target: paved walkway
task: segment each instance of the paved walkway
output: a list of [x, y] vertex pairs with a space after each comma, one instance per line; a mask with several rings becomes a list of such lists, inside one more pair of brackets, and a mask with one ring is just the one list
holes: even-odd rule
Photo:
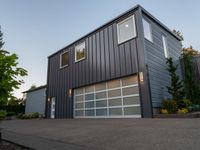
[[63, 150], [61, 149], [70, 150], [148, 150], [189, 150], [200, 150], [200, 119], [85, 119], [81, 119], [49, 120], [37, 119], [35, 120], [17, 120], [5, 121], [0, 123], [0, 127], [3, 127], [3, 138], [10, 140], [19, 144], [27, 146], [35, 149], [42, 150]]

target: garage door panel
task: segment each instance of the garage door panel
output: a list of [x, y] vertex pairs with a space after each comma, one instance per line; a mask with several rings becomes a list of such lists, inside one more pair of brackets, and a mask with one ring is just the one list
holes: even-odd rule
[[110, 118], [123, 117], [141, 117], [140, 102], [139, 91], [137, 77], [136, 75], [132, 76], [119, 79], [101, 83], [88, 86], [80, 88], [74, 90], [74, 117], [77, 118], [95, 118], [95, 117], [99, 118], [112, 117]]

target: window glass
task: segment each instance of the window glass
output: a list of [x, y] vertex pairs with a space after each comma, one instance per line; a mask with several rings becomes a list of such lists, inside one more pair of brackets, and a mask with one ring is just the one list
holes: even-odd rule
[[94, 110], [93, 109], [91, 110], [86, 110], [85, 112], [85, 116], [94, 116]]
[[76, 103], [75, 105], [75, 109], [79, 109], [83, 108], [83, 103]]
[[101, 99], [106, 98], [106, 92], [100, 92], [96, 93], [96, 99]]
[[110, 99], [108, 100], [109, 104], [109, 106], [121, 106], [122, 104], [121, 98], [117, 98], [119, 99]]
[[132, 87], [124, 88], [122, 89], [123, 95], [124, 96], [129, 95], [138, 94], [139, 92], [139, 90], [137, 86], [136, 87]]
[[140, 107], [125, 107], [124, 110], [124, 115], [134, 115], [138, 114], [138, 116], [141, 112], [140, 111]]
[[65, 52], [61, 54], [60, 57], [61, 61], [60, 59], [60, 66], [61, 68], [67, 66], [68, 66], [69, 62], [69, 56], [68, 52]]
[[151, 26], [149, 22], [144, 19], [143, 20], [143, 25], [144, 33], [144, 37], [148, 40], [152, 42], [153, 40], [152, 39]]
[[121, 90], [119, 88], [118, 90], [114, 90], [108, 91], [108, 97], [116, 97], [121, 96]]
[[85, 98], [86, 102], [88, 100], [94, 100], [94, 92], [93, 94], [89, 94], [85, 95]]
[[75, 62], [85, 59], [85, 50], [86, 50], [85, 46], [85, 42], [84, 42], [80, 44], [75, 47]]
[[122, 115], [122, 108], [109, 108], [109, 114], [112, 115]]
[[85, 93], [95, 92], [94, 91], [94, 86], [89, 86], [85, 87]]
[[85, 102], [85, 108], [93, 108], [94, 106], [94, 101], [90, 101], [92, 102]]
[[79, 95], [81, 96], [75, 96], [75, 102], [84, 101], [84, 99], [83, 95]]
[[95, 87], [96, 92], [97, 91], [106, 90], [106, 83], [99, 83], [101, 84], [96, 84]]
[[128, 18], [117, 24], [118, 32], [118, 42], [119, 44], [128, 40], [134, 37], [136, 37], [136, 31], [135, 24], [135, 20], [134, 16], [132, 16]]
[[138, 78], [137, 80], [137, 75], [133, 76], [130, 76], [122, 79], [122, 86], [126, 86], [130, 85], [137, 84]]
[[84, 115], [84, 111], [82, 110], [76, 110], [75, 113], [76, 116], [83, 116]]
[[166, 36], [162, 35], [162, 39], [164, 52], [165, 58], [168, 58], [169, 56], [168, 51], [167, 40]]
[[108, 89], [110, 89], [120, 87], [120, 80], [111, 80], [113, 81], [109, 81], [107, 85], [108, 85]]
[[127, 97], [123, 98], [123, 105], [129, 105], [140, 104], [139, 96], [135, 96], [133, 97]]
[[96, 101], [96, 107], [107, 107], [107, 100], [102, 100], [100, 101]]
[[97, 109], [96, 112], [96, 116], [107, 116], [107, 109]]

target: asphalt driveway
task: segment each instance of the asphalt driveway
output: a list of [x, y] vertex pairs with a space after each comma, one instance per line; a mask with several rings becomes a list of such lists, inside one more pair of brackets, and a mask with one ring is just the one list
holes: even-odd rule
[[37, 149], [45, 150], [46, 149], [51, 150], [55, 149], [56, 150], [64, 149], [75, 150], [135, 150], [186, 150], [200, 150], [200, 119], [61, 119], [57, 120], [43, 119], [37, 119], [35, 120], [17, 120], [5, 121], [0, 123], [0, 127], [4, 128], [3, 131], [3, 138], [10, 140], [17, 143]]

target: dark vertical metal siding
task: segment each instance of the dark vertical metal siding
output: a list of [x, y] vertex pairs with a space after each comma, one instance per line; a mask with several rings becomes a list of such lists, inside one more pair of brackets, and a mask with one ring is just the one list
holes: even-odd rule
[[[49, 58], [49, 63], [50, 69], [48, 77], [48, 97], [55, 96], [56, 98], [56, 118], [73, 118], [73, 103], [72, 98], [69, 98], [68, 93], [68, 89], [72, 89], [83, 86], [121, 77], [137, 73], [138, 71], [137, 63], [136, 42], [136, 38], [128, 41], [119, 45], [117, 41], [117, 22], [113, 22], [113, 24], [110, 24], [83, 39], [86, 43], [86, 59], [82, 61], [75, 63], [75, 45], [68, 47], [62, 51], [69, 51], [69, 66], [61, 69], [59, 67], [60, 56], [61, 52], [54, 55]], [[77, 44], [82, 41], [78, 41]]]

